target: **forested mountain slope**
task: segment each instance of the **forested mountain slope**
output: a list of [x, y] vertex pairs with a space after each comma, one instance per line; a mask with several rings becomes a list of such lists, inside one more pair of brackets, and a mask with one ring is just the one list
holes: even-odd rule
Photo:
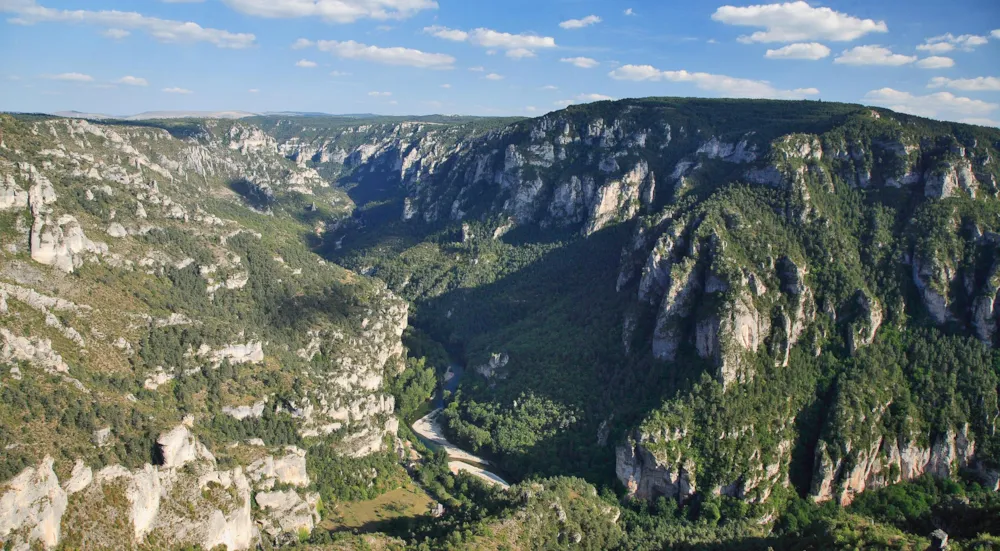
[[[393, 399], [382, 383], [400, 369], [407, 305], [379, 284], [321, 260], [311, 253], [302, 237], [339, 211], [350, 212], [350, 200], [311, 170], [299, 168], [278, 154], [274, 141], [252, 126], [212, 121], [195, 129], [96, 125], [83, 121], [58, 119], [26, 120], [3, 116], [0, 155], [0, 332], [3, 366], [0, 393], [1, 495], [0, 538], [17, 547], [27, 542], [93, 548], [195, 544], [243, 549], [255, 544], [258, 522], [263, 532], [310, 531], [318, 514], [304, 448], [331, 447], [346, 457], [364, 457], [393, 447], [396, 429]], [[260, 210], [292, 193], [297, 199], [277, 212]]]
[[363, 215], [336, 237], [343, 263], [386, 280], [395, 291], [416, 301], [418, 322], [465, 353], [482, 375], [465, 383], [448, 411], [455, 436], [475, 449], [492, 453], [514, 474], [551, 473], [567, 469], [597, 479], [614, 471], [635, 496], [687, 498], [699, 492], [763, 502], [779, 487], [847, 504], [862, 490], [929, 473], [945, 477], [966, 468], [997, 488], [997, 373], [994, 360], [997, 287], [999, 131], [937, 122], [852, 105], [799, 102], [648, 99], [578, 106], [490, 132], [430, 170], [404, 179], [403, 221], [373, 226]]

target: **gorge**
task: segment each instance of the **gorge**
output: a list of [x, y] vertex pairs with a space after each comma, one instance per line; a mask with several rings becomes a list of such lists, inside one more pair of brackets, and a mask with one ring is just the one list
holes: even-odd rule
[[[33, 115], [0, 115], [0, 447], [0, 540], [14, 549], [321, 546], [336, 536], [388, 547], [444, 546], [446, 532], [469, 530], [464, 548], [570, 547], [640, 549], [722, 542], [732, 548], [794, 548], [797, 542], [868, 522], [871, 533], [915, 550], [930, 540], [924, 525], [963, 511], [968, 524], [947, 527], [960, 546], [998, 535], [1000, 474], [998, 317], [1000, 249], [1000, 130], [912, 117], [879, 108], [825, 102], [649, 98], [573, 106], [538, 118], [262, 116], [231, 120], [94, 121]], [[331, 529], [333, 509], [386, 492], [387, 484], [420, 485], [445, 509], [409, 522], [375, 524], [364, 536]], [[422, 444], [407, 425], [419, 436], [440, 437], [504, 474], [510, 489], [482, 487]], [[939, 498], [922, 519], [895, 523], [870, 509], [896, 488], [931, 488]], [[466, 368], [440, 405], [434, 396], [455, 356]]]

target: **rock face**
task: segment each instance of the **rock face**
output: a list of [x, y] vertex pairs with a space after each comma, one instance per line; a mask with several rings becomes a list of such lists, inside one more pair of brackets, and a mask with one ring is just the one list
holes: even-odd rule
[[962, 192], [975, 197], [979, 184], [973, 172], [970, 161], [964, 158], [954, 163], [947, 163], [944, 167], [929, 171], [924, 175], [925, 185], [925, 195], [930, 198], [941, 199], [953, 197]]
[[285, 456], [277, 460], [272, 456], [268, 456], [250, 465], [247, 470], [250, 477], [258, 487], [270, 490], [276, 484], [306, 487], [310, 483], [306, 465], [306, 451], [293, 447], [289, 447]]
[[0, 211], [7, 210], [21, 210], [28, 207], [28, 193], [18, 186], [13, 175], [7, 174], [0, 182]]
[[41, 264], [52, 266], [69, 274], [82, 265], [87, 253], [100, 254], [107, 251], [106, 245], [92, 242], [88, 239], [78, 221], [72, 215], [64, 215], [54, 219], [47, 215], [36, 216], [31, 235], [31, 256], [33, 260]]
[[662, 464], [644, 447], [639, 443], [631, 442], [616, 449], [616, 475], [628, 490], [629, 495], [638, 499], [651, 500], [661, 496], [684, 501], [692, 495], [696, 489], [689, 472], [682, 466]]
[[950, 268], [931, 259], [927, 259], [915, 254], [913, 262], [913, 280], [921, 294], [925, 307], [936, 324], [943, 324], [952, 317], [949, 308], [947, 289], [953, 277]]
[[162, 467], [169, 469], [182, 467], [189, 462], [199, 460], [214, 461], [214, 457], [191, 433], [188, 427], [184, 425], [180, 425], [171, 431], [160, 436], [157, 441], [163, 458]]
[[966, 424], [959, 431], [951, 430], [937, 438], [930, 448], [924, 448], [913, 442], [902, 439], [884, 438], [873, 440], [870, 446], [851, 451], [851, 463], [844, 457], [837, 459], [829, 446], [825, 442], [821, 442], [816, 454], [816, 467], [813, 481], [812, 498], [819, 502], [835, 499], [843, 506], [849, 505], [857, 495], [869, 489], [875, 489], [904, 480], [911, 480], [927, 474], [940, 478], [948, 478], [959, 469], [968, 468], [974, 466], [975, 442], [970, 440], [969, 428]]
[[265, 516], [262, 526], [264, 531], [273, 537], [283, 534], [293, 534], [297, 536], [302, 531], [309, 533], [320, 520], [317, 511], [318, 495], [311, 494], [305, 498], [300, 497], [295, 491], [290, 490], [282, 492], [263, 492], [256, 494], [255, 499]]
[[346, 456], [363, 457], [383, 449], [385, 435], [395, 435], [399, 422], [391, 415], [394, 410], [394, 398], [383, 391], [383, 380], [387, 364], [398, 362], [403, 353], [401, 336], [407, 325], [408, 306], [382, 287], [371, 300], [369, 312], [359, 336], [346, 338], [341, 334], [323, 334], [320, 338], [327, 339], [344, 350], [344, 354], [324, 370], [324, 378], [335, 383], [320, 386], [301, 403], [294, 405], [293, 415], [302, 420], [301, 435], [311, 437], [341, 431], [344, 435], [338, 447]]
[[[182, 425], [159, 438], [167, 443], [171, 457], [178, 462], [162, 466], [148, 465], [132, 472], [118, 465], [105, 468], [96, 474], [81, 461], [77, 461], [70, 476], [61, 487], [53, 469], [53, 460], [47, 457], [38, 468], [29, 468], [4, 486], [6, 490], [0, 499], [0, 537], [19, 545], [37, 542], [50, 549], [58, 546], [65, 528], [79, 519], [68, 516], [67, 507], [72, 499], [97, 508], [104, 507], [107, 492], [122, 491], [128, 509], [115, 513], [128, 519], [135, 542], [140, 544], [155, 535], [160, 545], [199, 545], [208, 550], [222, 545], [232, 551], [249, 549], [258, 539], [250, 504], [251, 484], [241, 469], [219, 471], [211, 454], [191, 436], [186, 426]], [[100, 530], [114, 528], [105, 523], [96, 528], [97, 532], [89, 535], [96, 541], [101, 541]]]
[[657, 318], [657, 323], [652, 342], [653, 352], [656, 358], [669, 361], [676, 359], [677, 353], [683, 334], [683, 325], [686, 318], [690, 316], [696, 300], [696, 295], [702, 288], [700, 276], [693, 261], [674, 265], [671, 274], [670, 283], [663, 297]]
[[13, 542], [15, 546], [27, 546], [37, 542], [47, 549], [54, 549], [59, 543], [62, 518], [68, 504], [67, 492], [60, 487], [59, 482], [53, 470], [53, 460], [48, 456], [38, 467], [25, 469], [22, 473], [6, 484], [7, 491], [0, 498], [0, 538]]
[[61, 356], [52, 349], [52, 345], [49, 339], [21, 337], [16, 335], [4, 328], [0, 328], [0, 336], [3, 340], [3, 344], [0, 350], [0, 361], [7, 363], [18, 361], [26, 361], [48, 372], [55, 373], [68, 373], [70, 369]]

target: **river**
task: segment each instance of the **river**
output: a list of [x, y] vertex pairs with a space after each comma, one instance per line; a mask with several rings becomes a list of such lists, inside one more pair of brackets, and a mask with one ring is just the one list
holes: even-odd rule
[[441, 390], [436, 400], [437, 409], [413, 423], [412, 428], [419, 437], [431, 446], [443, 449], [449, 457], [449, 468], [454, 473], [467, 472], [491, 484], [498, 485], [506, 490], [510, 485], [504, 479], [496, 474], [485, 469], [490, 465], [489, 461], [459, 448], [447, 440], [442, 427], [439, 422], [439, 418], [444, 406], [444, 392], [454, 393], [457, 389], [460, 379], [464, 372], [463, 366], [453, 363], [449, 367], [441, 386]]

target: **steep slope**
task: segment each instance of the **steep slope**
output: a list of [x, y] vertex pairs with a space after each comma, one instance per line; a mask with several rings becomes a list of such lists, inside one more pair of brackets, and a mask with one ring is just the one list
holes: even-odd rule
[[407, 305], [379, 284], [318, 259], [306, 246], [333, 218], [350, 212], [351, 200], [313, 170], [297, 166], [280, 156], [276, 142], [256, 127], [232, 122], [97, 125], [81, 120], [14, 118], [0, 118], [0, 359], [0, 443], [4, 450], [0, 472], [0, 539], [20, 549], [39, 541], [44, 547], [124, 548], [193, 545], [246, 549], [256, 545], [261, 531], [269, 539], [311, 530], [318, 515], [303, 448], [324, 447], [346, 457], [361, 457], [393, 449], [397, 424], [384, 382], [403, 368], [401, 335], [407, 324]]
[[[485, 134], [440, 163], [441, 169], [403, 181], [407, 195], [398, 221], [337, 234], [341, 262], [385, 279], [392, 289], [417, 302], [417, 320], [464, 352], [481, 376], [465, 382], [448, 415], [458, 441], [496, 455], [505, 467], [522, 474], [568, 468], [591, 477], [614, 460], [620, 482], [638, 497], [686, 497], [707, 492], [765, 502], [777, 487], [791, 486], [820, 500], [836, 498], [845, 504], [864, 489], [929, 473], [944, 477], [966, 468], [997, 488], [997, 374], [992, 364], [996, 324], [995, 277], [1000, 133], [991, 129], [940, 123], [852, 105], [800, 102], [648, 99], [575, 107]], [[610, 454], [615, 431], [627, 441]]]

